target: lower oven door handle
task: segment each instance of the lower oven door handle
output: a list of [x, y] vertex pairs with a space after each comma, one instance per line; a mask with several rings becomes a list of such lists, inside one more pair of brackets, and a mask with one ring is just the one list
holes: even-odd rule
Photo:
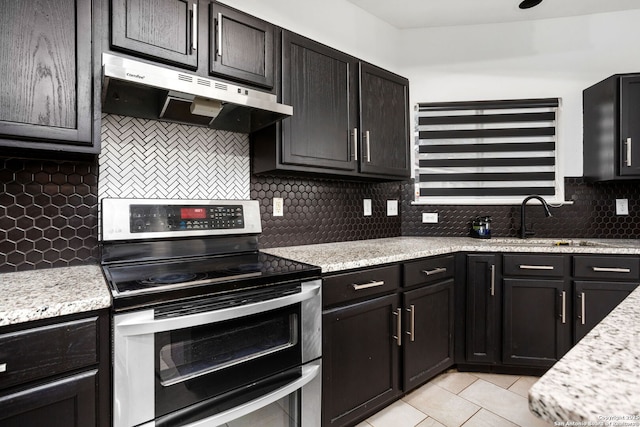
[[144, 335], [198, 326], [247, 316], [273, 310], [302, 302], [313, 298], [319, 295], [321, 287], [321, 281], [315, 281], [302, 284], [301, 292], [273, 299], [211, 311], [172, 318], [148, 319], [130, 319], [117, 322], [115, 326], [121, 336], [127, 336]]
[[204, 419], [186, 425], [183, 427], [216, 427], [224, 424], [248, 414], [277, 401], [282, 398], [300, 389], [315, 378], [319, 374], [320, 368], [319, 362], [313, 362], [302, 367], [302, 376], [279, 389], [273, 391], [263, 396], [228, 410]]

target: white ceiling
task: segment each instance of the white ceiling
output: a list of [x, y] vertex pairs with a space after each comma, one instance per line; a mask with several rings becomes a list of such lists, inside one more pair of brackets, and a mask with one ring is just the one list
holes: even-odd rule
[[541, 4], [531, 9], [522, 10], [517, 7], [522, 0], [347, 0], [398, 29], [446, 26], [498, 23], [574, 16], [634, 9], [640, 9], [640, 0], [543, 0]]

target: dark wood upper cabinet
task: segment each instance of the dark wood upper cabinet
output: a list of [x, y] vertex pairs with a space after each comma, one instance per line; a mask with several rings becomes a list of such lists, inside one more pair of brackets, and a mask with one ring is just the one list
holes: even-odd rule
[[211, 75], [229, 78], [270, 89], [274, 88], [275, 52], [276, 26], [218, 3], [210, 3], [210, 40], [209, 63]]
[[282, 163], [309, 167], [315, 169], [324, 168], [356, 172], [357, 167], [355, 160], [355, 151], [351, 131], [356, 128], [357, 113], [355, 77], [357, 64], [354, 58], [298, 35], [284, 31], [283, 36], [282, 77], [282, 102], [293, 106], [294, 116], [282, 121]]
[[112, 0], [111, 43], [112, 48], [140, 55], [155, 60], [195, 70], [198, 66], [198, 13], [207, 13], [198, 9], [198, 0]]
[[583, 101], [584, 151], [583, 155], [584, 173], [585, 178], [592, 181], [608, 181], [640, 178], [640, 123], [637, 119], [640, 115], [640, 74], [626, 74], [612, 76], [588, 88], [583, 91]]
[[0, 146], [94, 153], [99, 149], [99, 144], [94, 145], [93, 129], [92, 42], [92, 0], [42, 0], [35, 2], [12, 1], [3, 3], [0, 18], [0, 72], [3, 77], [0, 83]]
[[372, 65], [362, 63], [356, 58], [299, 35], [282, 30], [281, 81], [282, 102], [293, 106], [293, 116], [276, 125], [252, 135], [253, 171], [259, 173], [282, 171], [369, 179], [402, 180], [410, 175], [410, 154], [408, 108], [408, 80]]
[[360, 63], [359, 85], [360, 89], [360, 130], [362, 138], [360, 161], [360, 169], [362, 173], [380, 174], [399, 177], [406, 177], [410, 175], [409, 105], [408, 80], [384, 70], [366, 63]]

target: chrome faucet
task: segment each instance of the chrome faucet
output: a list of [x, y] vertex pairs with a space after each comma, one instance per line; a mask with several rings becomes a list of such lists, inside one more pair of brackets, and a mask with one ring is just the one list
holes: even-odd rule
[[527, 202], [532, 199], [536, 199], [540, 201], [544, 209], [545, 213], [545, 217], [551, 217], [552, 215], [549, 209], [547, 202], [541, 197], [537, 195], [533, 195], [525, 198], [521, 205], [521, 223], [520, 236], [523, 240], [528, 236], [534, 235], [534, 231], [526, 229], [525, 210]]

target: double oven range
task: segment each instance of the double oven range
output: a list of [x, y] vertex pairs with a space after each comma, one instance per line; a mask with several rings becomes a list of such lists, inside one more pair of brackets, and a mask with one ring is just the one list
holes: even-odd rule
[[101, 265], [113, 296], [113, 423], [114, 427], [149, 426], [320, 426], [321, 314], [320, 268], [265, 254], [258, 250], [258, 236], [261, 231], [260, 208], [256, 201], [167, 200], [163, 199], [105, 199], [101, 207], [102, 220]]

